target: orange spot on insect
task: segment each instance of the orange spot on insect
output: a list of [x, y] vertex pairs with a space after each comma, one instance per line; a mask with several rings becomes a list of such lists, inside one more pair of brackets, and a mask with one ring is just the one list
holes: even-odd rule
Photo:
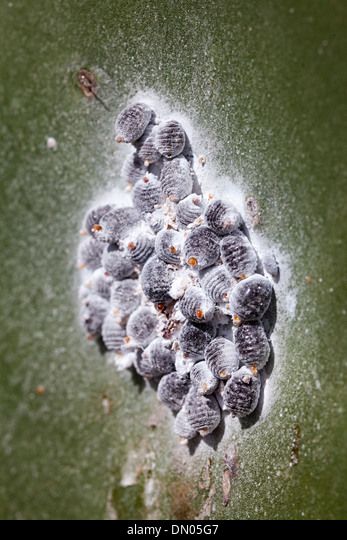
[[209, 193], [207, 198], [209, 199], [207, 200], [213, 200], [215, 197], [213, 194]]
[[198, 260], [194, 257], [189, 257], [188, 261], [187, 259], [187, 264], [192, 267], [193, 267], [197, 266], [198, 262]]
[[149, 179], [146, 175], [144, 178], [143, 176], [143, 181], [145, 184], [149, 183], [150, 180]]
[[255, 365], [251, 365], [250, 368], [250, 372], [251, 370], [252, 374], [256, 376], [257, 374], [258, 376], [258, 370], [256, 366]]
[[135, 250], [136, 246], [136, 243], [135, 243], [131, 241], [132, 242], [129, 242], [127, 246], [129, 248], [127, 249], [131, 251]]
[[197, 309], [195, 313], [195, 314], [198, 319], [202, 319], [204, 316], [204, 314], [203, 310], [199, 309]]
[[38, 396], [42, 396], [46, 393], [46, 389], [44, 385], [38, 385], [35, 389], [35, 394]]
[[161, 312], [165, 309], [165, 304], [163, 303], [157, 303], [155, 306], [158, 311]]
[[122, 136], [118, 135], [115, 137], [115, 141], [118, 143], [122, 143], [124, 142], [124, 138]]
[[238, 316], [240, 315], [234, 314], [233, 317], [233, 321], [234, 325], [239, 326], [241, 323], [242, 322], [240, 317]]
[[239, 281], [243, 280], [247, 278], [246, 274], [242, 273], [238, 276], [238, 279]]
[[169, 249], [170, 253], [175, 254], [177, 253], [177, 248], [174, 246], [170, 246]]
[[201, 202], [199, 198], [197, 197], [195, 198], [193, 198], [192, 201], [194, 205], [199, 206], [200, 206], [200, 202]]
[[79, 232], [80, 236], [87, 236], [88, 233], [87, 232], [85, 229], [81, 229]]
[[91, 231], [94, 232], [92, 233], [97, 232], [102, 230], [102, 226], [99, 224], [94, 224], [91, 229]]
[[123, 339], [124, 343], [127, 344], [131, 341], [131, 337], [129, 336], [125, 336]]

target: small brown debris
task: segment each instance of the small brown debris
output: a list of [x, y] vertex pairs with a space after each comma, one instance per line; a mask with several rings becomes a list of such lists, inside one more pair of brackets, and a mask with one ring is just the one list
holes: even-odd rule
[[[174, 319], [169, 319], [167, 323], [162, 331], [162, 334], [163, 338], [167, 339], [171, 339], [173, 335], [177, 329], [180, 324], [180, 322]], [[170, 316], [169, 314], [168, 317]]]
[[214, 503], [216, 491], [215, 485], [213, 483], [212, 485], [208, 495], [199, 513], [196, 517], [195, 519], [198, 520], [204, 520], [210, 518], [212, 513], [214, 510]]
[[258, 374], [258, 370], [256, 365], [251, 365], [250, 367], [250, 371], [251, 371], [253, 375], [257, 376]]
[[82, 92], [87, 98], [94, 97], [96, 90], [97, 86], [96, 79], [95, 75], [91, 72], [83, 68], [78, 71], [77, 75], [77, 79], [78, 85]]
[[209, 457], [207, 461], [202, 470], [200, 482], [199, 480], [199, 488], [202, 490], [209, 490], [211, 486], [212, 467], [213, 461], [211, 457]]
[[44, 385], [38, 385], [35, 389], [35, 393], [37, 396], [41, 396], [45, 395], [46, 391], [46, 389]]
[[239, 460], [236, 447], [234, 444], [230, 450], [230, 451], [225, 453], [224, 458], [224, 466], [222, 479], [223, 501], [223, 505], [226, 506], [230, 503], [230, 494], [231, 490], [232, 480], [237, 477], [239, 470]]
[[81, 68], [77, 74], [77, 82], [80, 89], [85, 97], [90, 98], [94, 98], [102, 104], [105, 109], [109, 111], [109, 109], [102, 99], [101, 99], [97, 93], [97, 81], [95, 75], [91, 72], [85, 68]]
[[223, 500], [223, 505], [226, 506], [229, 504], [230, 500], [231, 483], [230, 472], [226, 469], [224, 469], [222, 479]]
[[313, 277], [310, 275], [306, 275], [305, 278], [305, 282], [307, 285], [311, 285], [313, 282]]
[[158, 420], [156, 415], [154, 414], [152, 414], [148, 420], [146, 424], [150, 429], [156, 429], [158, 425]]
[[127, 246], [129, 251], [132, 251], [136, 249], [136, 243], [132, 241], [130, 242], [129, 242]]
[[293, 436], [291, 450], [290, 461], [290, 465], [291, 467], [297, 465], [299, 462], [299, 454], [301, 443], [301, 429], [299, 424], [294, 424], [293, 429]]

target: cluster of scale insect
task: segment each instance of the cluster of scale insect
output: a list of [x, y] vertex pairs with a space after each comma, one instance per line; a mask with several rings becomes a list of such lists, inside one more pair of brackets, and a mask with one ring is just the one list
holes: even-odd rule
[[194, 160], [190, 142], [182, 125], [174, 119], [159, 121], [154, 111], [143, 102], [127, 106], [119, 115], [115, 123], [117, 143], [131, 143], [134, 149], [122, 168], [121, 176], [131, 190], [133, 205], [121, 208], [112, 203], [91, 209], [85, 217], [82, 233], [86, 238], [82, 240], [79, 249], [79, 266], [86, 269], [87, 278], [80, 287], [81, 321], [89, 339], [101, 339], [107, 350], [115, 352], [117, 361], [124, 367], [133, 367], [143, 378], [157, 381], [158, 399], [176, 414], [174, 430], [184, 441], [211, 433], [219, 426], [224, 411], [229, 411], [233, 416], [242, 417], [252, 414], [258, 404], [262, 381], [261, 372], [270, 357], [270, 336], [264, 323], [274, 300], [273, 285], [269, 278], [264, 276], [263, 265], [254, 247], [242, 216], [231, 201], [203, 195], [194, 168]]

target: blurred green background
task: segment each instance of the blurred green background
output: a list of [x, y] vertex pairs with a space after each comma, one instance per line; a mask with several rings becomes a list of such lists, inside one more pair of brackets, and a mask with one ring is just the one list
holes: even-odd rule
[[[346, 175], [347, 3], [343, 0], [227, 0], [223, 1], [45, 0], [0, 0], [0, 234], [1, 262], [0, 518], [14, 519], [195, 518], [347, 518], [346, 321]], [[83, 210], [95, 194], [116, 185], [123, 155], [113, 142], [113, 121], [119, 110], [136, 91], [149, 89], [168, 98], [172, 104], [178, 103], [203, 133], [219, 172], [244, 178], [246, 190], [257, 196], [263, 210], [264, 233], [290, 256], [292, 271], [291, 286], [298, 297], [294, 319], [286, 318], [284, 309], [280, 312], [275, 365], [280, 365], [278, 398], [266, 420], [242, 431], [235, 422], [216, 450], [201, 444], [193, 456], [177, 445], [171, 430], [171, 418], [157, 403], [154, 392], [135, 385], [129, 372], [116, 373], [96, 348], [86, 343], [76, 321], [76, 284], [75, 253]], [[108, 113], [97, 101], [87, 101], [74, 83], [75, 72], [86, 65], [98, 76], [100, 94], [112, 110]], [[222, 504], [223, 454], [236, 442], [241, 470], [232, 483], [231, 502], [225, 509]], [[289, 467], [296, 425], [301, 431], [299, 464]], [[45, 149], [47, 136], [54, 136], [59, 144], [56, 152]], [[159, 416], [156, 430], [147, 426], [152, 414]], [[43, 396], [34, 392], [39, 384], [46, 388]]]

